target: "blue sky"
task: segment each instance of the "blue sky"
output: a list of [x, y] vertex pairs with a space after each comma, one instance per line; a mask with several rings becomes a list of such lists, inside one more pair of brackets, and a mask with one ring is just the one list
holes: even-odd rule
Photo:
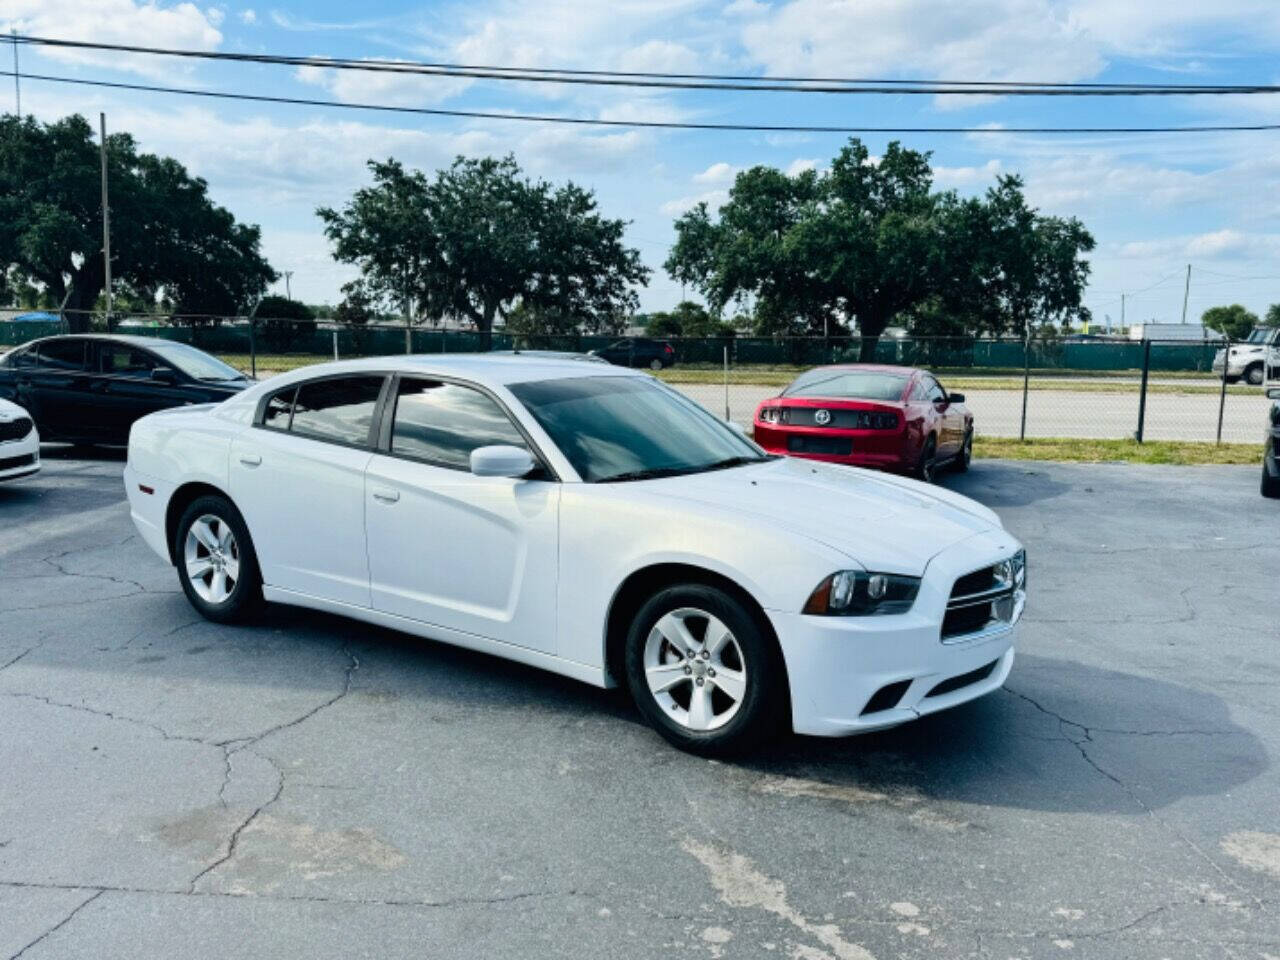
[[[992, 80], [1280, 83], [1280, 5], [1274, 0], [971, 0], [620, 0], [610, 3], [474, 0], [464, 3], [144, 3], [137, 0], [0, 0], [0, 28], [46, 36], [228, 51], [428, 59], [479, 64], [654, 71]], [[291, 270], [294, 296], [332, 301], [351, 270], [332, 261], [313, 209], [341, 203], [366, 180], [365, 160], [389, 155], [430, 171], [456, 156], [513, 153], [529, 173], [595, 188], [604, 212], [633, 222], [627, 234], [655, 271], [641, 305], [652, 310], [672, 305], [682, 293], [661, 271], [675, 216], [697, 200], [723, 200], [735, 171], [760, 163], [790, 169], [825, 165], [844, 141], [838, 136], [583, 128], [228, 102], [27, 82], [22, 85], [23, 110], [45, 118], [106, 110], [110, 128], [131, 130], [146, 149], [175, 156], [208, 181], [215, 200], [264, 230], [264, 248], [278, 270]], [[966, 192], [983, 191], [1000, 171], [1022, 173], [1032, 202], [1048, 213], [1079, 216], [1098, 239], [1087, 302], [1098, 320], [1120, 317], [1120, 293], [1128, 293], [1127, 320], [1178, 320], [1186, 263], [1193, 264], [1189, 316], [1217, 303], [1239, 301], [1258, 311], [1280, 300], [1280, 132], [1114, 137], [991, 134], [901, 136], [908, 146], [933, 152], [938, 185]], [[22, 69], [29, 72], [340, 100], [613, 118], [885, 126], [1150, 125], [1216, 122], [1280, 122], [1280, 97], [1101, 99], [870, 97], [777, 94], [665, 92], [312, 71], [244, 64], [203, 64], [23, 47]], [[4, 109], [12, 109], [12, 91], [0, 89]], [[868, 136], [873, 154], [889, 138]]]

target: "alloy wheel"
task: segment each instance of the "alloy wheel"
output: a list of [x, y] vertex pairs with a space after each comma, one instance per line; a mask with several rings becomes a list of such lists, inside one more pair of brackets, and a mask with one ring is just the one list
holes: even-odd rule
[[665, 715], [681, 726], [697, 733], [723, 728], [737, 714], [745, 695], [748, 681], [746, 664], [739, 643], [725, 623], [708, 612], [689, 606], [667, 612], [653, 626], [645, 643], [643, 663], [649, 690]]
[[187, 577], [197, 595], [208, 604], [221, 604], [228, 600], [240, 578], [240, 556], [239, 547], [229, 522], [213, 514], [202, 514], [190, 525], [184, 543], [184, 563]]

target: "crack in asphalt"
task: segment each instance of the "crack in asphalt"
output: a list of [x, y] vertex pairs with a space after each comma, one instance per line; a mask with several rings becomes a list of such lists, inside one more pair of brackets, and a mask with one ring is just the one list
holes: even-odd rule
[[53, 707], [73, 710], [116, 721], [143, 727], [157, 733], [165, 740], [186, 742], [213, 747], [219, 746], [196, 737], [170, 733], [159, 725], [153, 722], [79, 704], [58, 701], [46, 696], [27, 692], [6, 692], [0, 692], [0, 696], [18, 699], [28, 699], [37, 701]]
[[0, 671], [3, 671], [16, 664], [22, 660], [31, 653], [38, 648], [42, 644], [37, 644], [28, 648], [2, 665], [0, 665]]
[[104, 888], [98, 890], [78, 905], [59, 921], [10, 957], [9, 960], [17, 960], [29, 950], [65, 926], [83, 909], [107, 892]]
[[[1047, 708], [1031, 697], [1005, 686], [1004, 691], [1030, 704], [1042, 713], [1058, 720], [1063, 739], [1075, 746], [1084, 761], [1099, 774], [1117, 785], [1130, 799], [1138, 807], [1154, 821], [1188, 847], [1226, 883], [1251, 901], [1258, 910], [1263, 909], [1263, 900], [1232, 877], [1192, 839], [1172, 824], [1164, 819], [1127, 784], [1117, 776], [1104, 768], [1089, 753], [1084, 744], [1094, 742], [1091, 729], [1086, 725], [1069, 719]], [[1064, 727], [1070, 727], [1080, 730], [1084, 738], [1076, 740], [1066, 734]]]
[[[272, 796], [252, 811], [235, 829], [230, 836], [225, 853], [196, 874], [188, 884], [188, 892], [194, 892], [197, 882], [233, 858], [236, 852], [241, 835], [257, 818], [265, 810], [279, 800], [283, 793], [285, 784], [285, 777], [283, 772], [273, 761], [254, 752], [250, 751], [272, 765], [277, 775], [277, 786]], [[230, 766], [228, 759], [228, 772]]]

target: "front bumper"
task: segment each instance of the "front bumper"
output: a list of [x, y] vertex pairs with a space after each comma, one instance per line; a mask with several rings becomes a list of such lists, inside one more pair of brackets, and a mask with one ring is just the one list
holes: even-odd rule
[[10, 480], [33, 475], [41, 469], [40, 452], [40, 443], [38, 431], [34, 427], [27, 436], [20, 439], [0, 443], [0, 481]]
[[[1002, 531], [994, 531], [965, 540], [934, 557], [926, 570], [916, 603], [910, 613], [894, 616], [842, 617], [768, 611], [786, 661], [791, 695], [793, 730], [804, 735], [841, 736], [892, 727], [976, 698], [1001, 688], [1013, 665], [1016, 624], [996, 622], [971, 635], [941, 639], [941, 627], [952, 586], [958, 577], [1006, 558], [1019, 548], [1015, 539]], [[879, 709], [872, 699], [891, 685], [895, 694], [888, 709]]]

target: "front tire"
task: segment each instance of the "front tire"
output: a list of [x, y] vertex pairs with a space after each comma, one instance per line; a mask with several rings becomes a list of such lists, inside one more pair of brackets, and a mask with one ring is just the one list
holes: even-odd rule
[[1262, 475], [1260, 489], [1261, 495], [1266, 498], [1276, 499], [1280, 499], [1280, 475], [1272, 476], [1269, 472], [1265, 457], [1262, 467]]
[[205, 618], [218, 623], [243, 622], [255, 614], [262, 604], [262, 583], [256, 556], [246, 524], [236, 507], [226, 497], [211, 495], [198, 498], [185, 510], [176, 527], [174, 549], [180, 583], [191, 605]]
[[787, 718], [784, 682], [785, 669], [774, 641], [737, 599], [714, 587], [690, 584], [665, 588], [644, 604], [633, 620], [626, 639], [625, 666], [628, 685], [636, 705], [649, 724], [677, 748], [705, 756], [727, 756], [755, 748], [778, 734]]
[[1246, 369], [1244, 376], [1245, 381], [1250, 385], [1257, 386], [1262, 385], [1264, 381], [1264, 366], [1260, 363], [1253, 365]]

